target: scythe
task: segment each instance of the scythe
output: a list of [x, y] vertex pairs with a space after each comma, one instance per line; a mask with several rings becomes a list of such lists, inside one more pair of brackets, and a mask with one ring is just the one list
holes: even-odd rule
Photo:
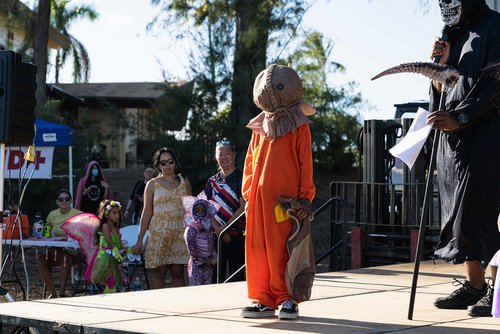
[[[386, 75], [398, 73], [416, 73], [421, 74], [433, 80], [437, 80], [443, 85], [440, 99], [439, 110], [445, 110], [446, 95], [446, 91], [450, 88], [454, 87], [460, 76], [459, 72], [451, 66], [440, 64], [436, 62], [432, 63], [428, 62], [418, 62], [414, 63], [405, 63], [388, 69], [373, 77], [372, 81]], [[429, 196], [432, 196], [432, 190], [433, 170], [435, 169], [437, 148], [438, 144], [438, 130], [434, 131], [433, 143], [426, 181], [424, 196], [422, 213], [420, 219], [418, 239], [415, 260], [410, 298], [408, 314], [408, 319], [412, 321], [420, 262], [423, 245], [425, 226], [425, 222], [428, 217], [429, 205]]]

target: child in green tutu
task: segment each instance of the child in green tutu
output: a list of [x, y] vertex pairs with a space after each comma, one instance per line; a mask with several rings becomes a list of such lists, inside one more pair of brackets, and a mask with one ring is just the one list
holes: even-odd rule
[[88, 266], [86, 276], [90, 278], [91, 283], [105, 293], [112, 293], [117, 292], [117, 287], [123, 287], [123, 276], [121, 264], [123, 260], [119, 250], [123, 248], [119, 231], [121, 220], [121, 204], [117, 201], [110, 200], [106, 199], [100, 203], [98, 214], [100, 221], [100, 225], [96, 232], [95, 239], [96, 244], [98, 244], [98, 248]]

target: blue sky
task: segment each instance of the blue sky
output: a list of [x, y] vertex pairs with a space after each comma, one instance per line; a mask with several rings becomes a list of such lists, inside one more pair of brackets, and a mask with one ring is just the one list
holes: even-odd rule
[[[429, 0], [429, 8], [425, 12], [421, 7], [422, 0], [319, 0], [304, 17], [304, 26], [318, 30], [335, 42], [331, 60], [343, 64], [347, 69], [345, 73], [331, 75], [330, 80], [332, 85], [339, 86], [351, 81], [356, 81], [363, 96], [374, 108], [362, 110], [361, 114], [364, 119], [393, 119], [394, 104], [423, 99], [427, 99], [429, 80], [417, 74], [400, 74], [384, 77], [373, 82], [369, 79], [384, 69], [406, 62], [421, 61], [429, 61], [429, 53], [435, 37], [440, 35], [441, 23], [436, 0]], [[186, 78], [185, 61], [186, 50], [177, 43], [174, 48], [167, 34], [155, 37], [146, 32], [145, 25], [152, 19], [157, 9], [151, 6], [149, 0], [72, 0], [73, 4], [82, 3], [93, 4], [101, 16], [99, 20], [93, 23], [85, 21], [74, 23], [69, 31], [88, 48], [92, 66], [90, 82], [127, 82], [162, 81], [162, 68], [180, 78]], [[62, 82], [71, 82], [71, 77], [67, 69], [60, 80]], [[48, 82], [53, 81], [53, 73], [49, 73]]]

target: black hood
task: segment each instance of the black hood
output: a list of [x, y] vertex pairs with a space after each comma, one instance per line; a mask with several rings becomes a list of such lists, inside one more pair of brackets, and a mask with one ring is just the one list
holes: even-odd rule
[[465, 23], [460, 23], [459, 25], [451, 27], [449, 26], [445, 26], [443, 31], [448, 35], [448, 40], [452, 43], [469, 27], [475, 24], [481, 20], [486, 15], [489, 10], [489, 8], [486, 4], [485, 0], [461, 0], [463, 12], [467, 19]]
[[483, 14], [483, 13], [487, 6], [485, 0], [461, 0], [463, 10], [468, 19], [470, 20], [472, 24], [476, 22], [480, 19]]

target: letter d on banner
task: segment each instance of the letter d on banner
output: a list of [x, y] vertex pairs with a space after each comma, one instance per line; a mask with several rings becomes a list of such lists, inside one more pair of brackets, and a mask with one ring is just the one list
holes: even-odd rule
[[34, 164], [30, 164], [25, 174], [24, 174], [24, 170], [26, 167], [26, 162], [23, 157], [28, 150], [28, 146], [24, 147], [8, 147], [6, 150], [4, 175], [6, 179], [16, 179], [23, 175], [27, 176], [30, 175], [33, 168], [35, 169], [32, 177], [34, 179], [52, 179], [52, 167], [54, 147], [36, 147], [36, 158]]

